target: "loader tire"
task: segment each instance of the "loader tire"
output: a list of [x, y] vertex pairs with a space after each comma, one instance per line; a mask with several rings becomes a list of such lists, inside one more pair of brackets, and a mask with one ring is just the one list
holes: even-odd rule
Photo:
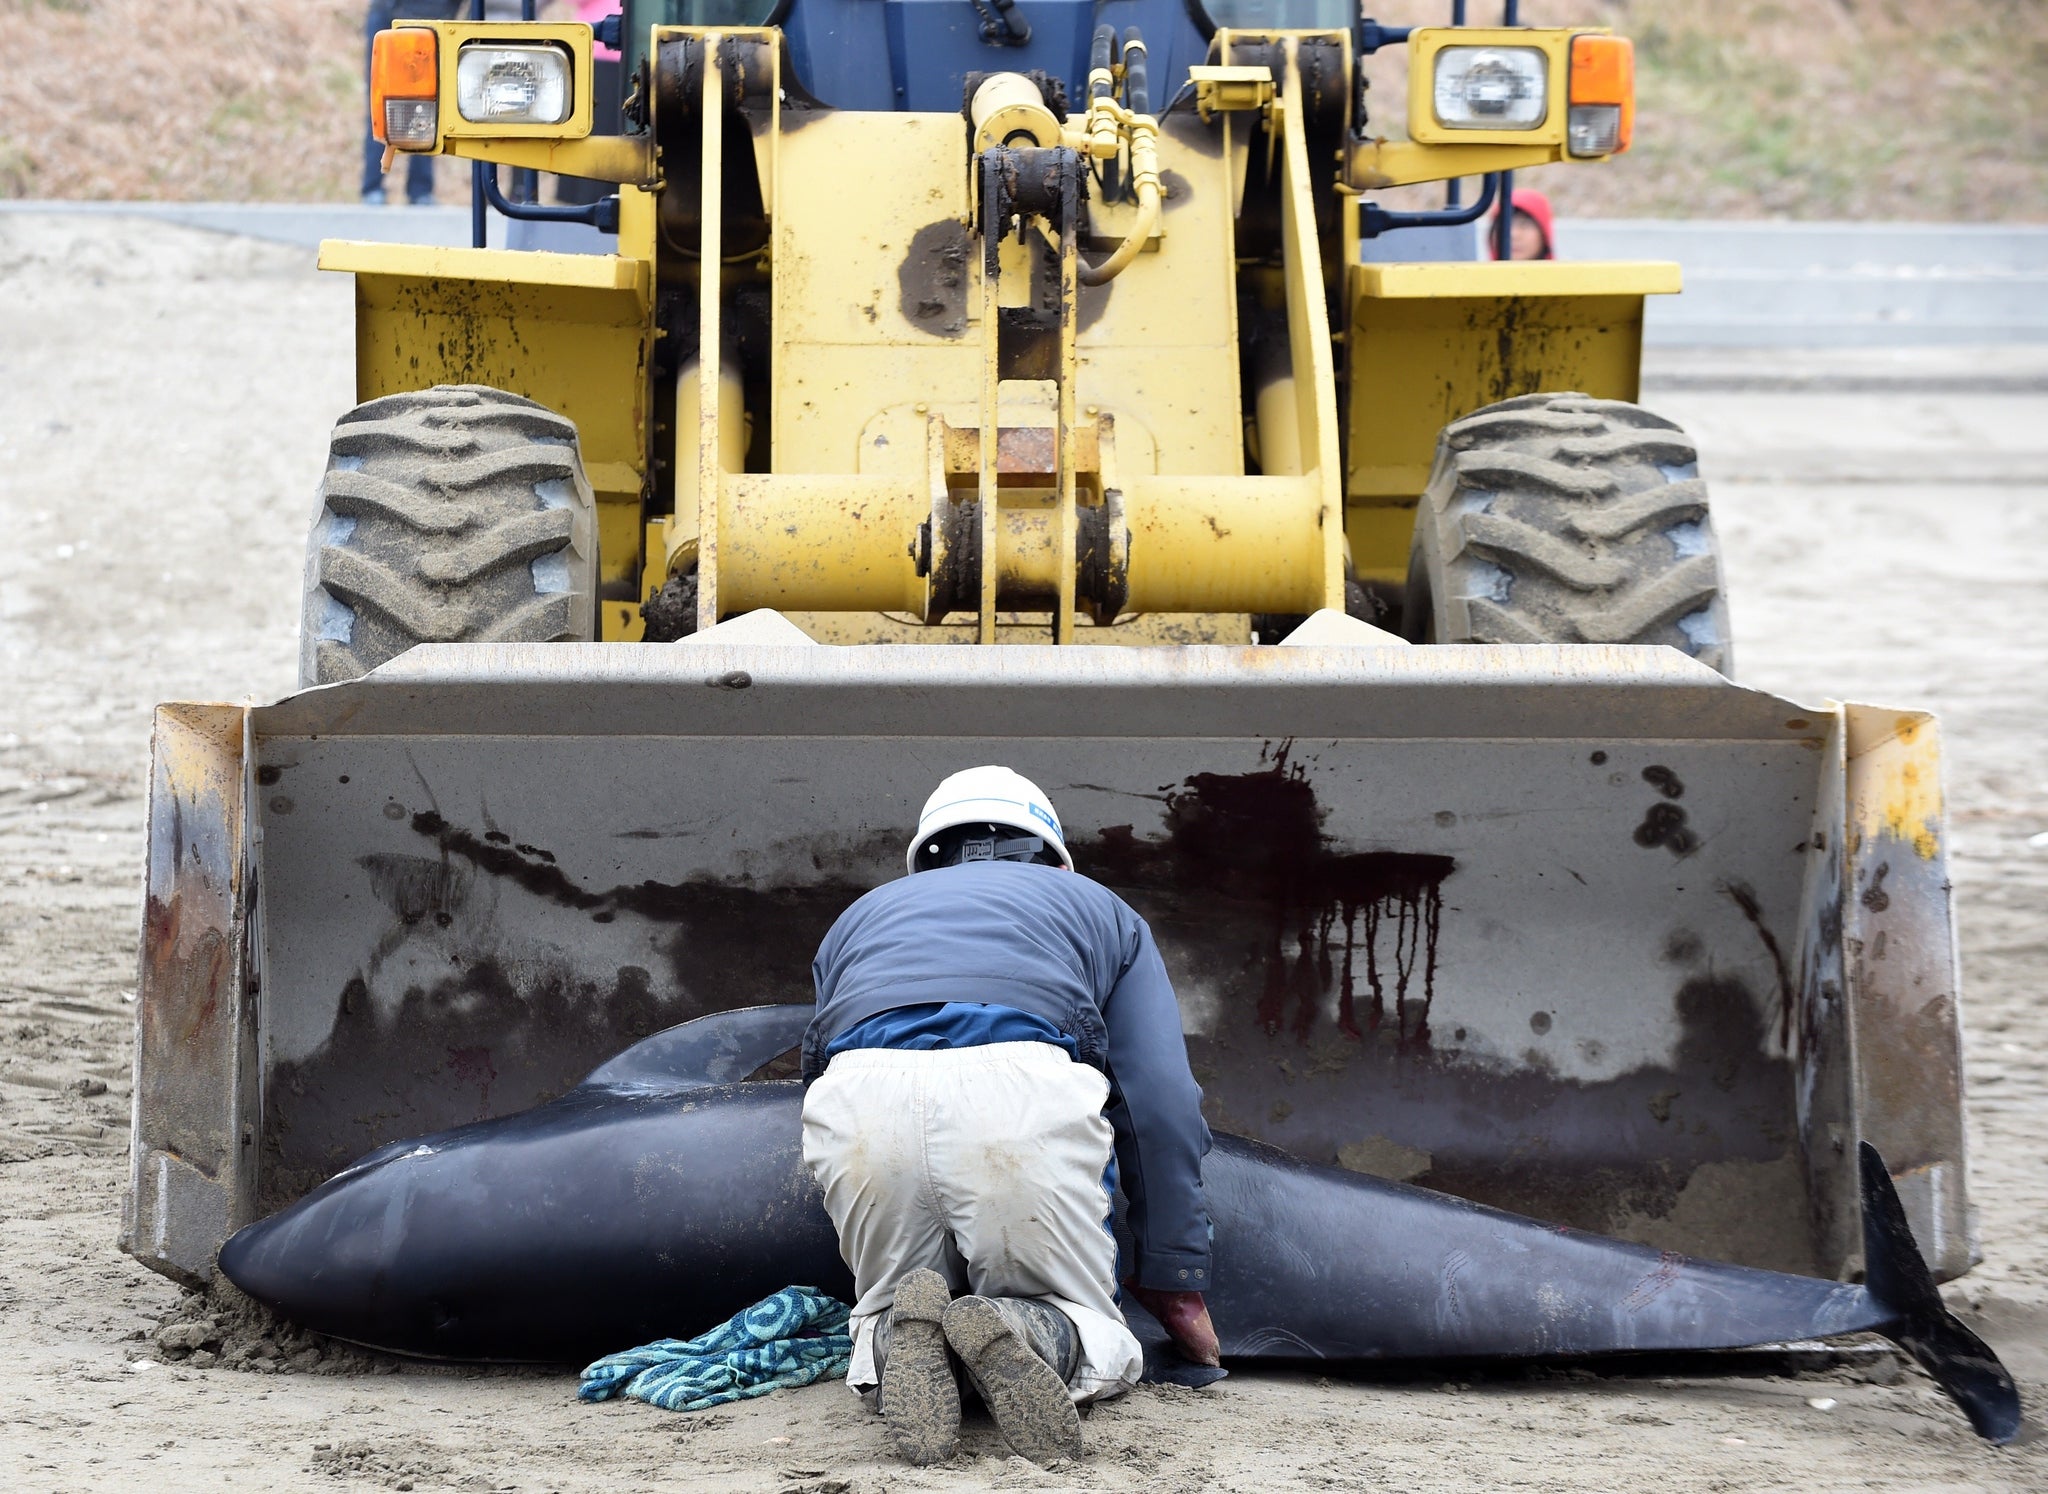
[[1693, 442], [1677, 425], [1633, 404], [1564, 393], [1529, 395], [1492, 405], [1447, 426], [1440, 436], [1432, 474], [1417, 510], [1403, 618], [1404, 636], [1421, 643], [1619, 643], [1671, 645], [1726, 675], [1732, 675], [1732, 652], [1720, 557]]
[[438, 386], [366, 402], [337, 421], [308, 548], [301, 631], [300, 683], [307, 686], [356, 678], [419, 643], [473, 641], [589, 641], [595, 637], [597, 568], [595, 500], [582, 466], [574, 424], [531, 400], [484, 386]]

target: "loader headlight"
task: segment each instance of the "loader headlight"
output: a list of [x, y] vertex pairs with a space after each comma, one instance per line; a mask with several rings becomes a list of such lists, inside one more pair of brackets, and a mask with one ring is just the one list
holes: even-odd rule
[[1547, 56], [1541, 48], [1511, 47], [1446, 46], [1437, 53], [1434, 66], [1434, 112], [1439, 125], [1453, 129], [1530, 130], [1543, 124], [1548, 115]]
[[457, 105], [463, 119], [473, 123], [552, 125], [567, 121], [574, 103], [568, 53], [550, 44], [505, 45], [468, 44], [460, 49], [457, 62]]

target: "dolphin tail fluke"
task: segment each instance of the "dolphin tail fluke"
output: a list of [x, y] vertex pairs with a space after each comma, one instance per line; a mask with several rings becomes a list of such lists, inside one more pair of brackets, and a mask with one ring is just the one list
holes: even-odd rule
[[1979, 1435], [1999, 1445], [2011, 1441], [2021, 1428], [2021, 1409], [2015, 1383], [1992, 1349], [1949, 1312], [1916, 1243], [1886, 1165], [1875, 1146], [1859, 1143], [1866, 1278], [1865, 1287], [1875, 1300], [1898, 1315], [1883, 1333], [1906, 1350], [1962, 1409]]

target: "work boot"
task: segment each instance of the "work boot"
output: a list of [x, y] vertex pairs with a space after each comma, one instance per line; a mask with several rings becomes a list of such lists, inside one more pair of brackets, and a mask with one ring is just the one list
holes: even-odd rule
[[961, 1361], [1004, 1436], [1016, 1452], [1041, 1465], [1063, 1458], [1079, 1458], [1082, 1448], [1080, 1420], [1067, 1386], [1079, 1364], [1079, 1344], [1073, 1324], [1059, 1309], [1031, 1299], [966, 1296], [946, 1307], [943, 1322], [945, 1338]]
[[925, 1466], [949, 1459], [956, 1450], [961, 1414], [958, 1384], [951, 1365], [943, 1325], [952, 1295], [943, 1277], [930, 1269], [911, 1271], [898, 1283], [889, 1324], [891, 1341], [880, 1379], [880, 1403], [889, 1437], [898, 1455], [913, 1465]]

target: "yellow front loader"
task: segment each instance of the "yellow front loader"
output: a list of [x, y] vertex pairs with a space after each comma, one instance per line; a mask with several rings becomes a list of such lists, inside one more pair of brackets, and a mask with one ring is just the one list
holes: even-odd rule
[[[1958, 1002], [1936, 725], [1920, 712], [1789, 701], [1737, 686], [1707, 495], [1690, 438], [1636, 403], [1644, 297], [1678, 290], [1676, 266], [1476, 259], [1476, 236], [1514, 171], [1614, 155], [1634, 126], [1628, 43], [1597, 28], [1381, 28], [1321, 0], [676, 0], [628, 5], [624, 25], [417, 23], [379, 38], [374, 107], [392, 149], [461, 156], [523, 231], [584, 235], [605, 252], [327, 243], [321, 263], [356, 276], [359, 406], [338, 421], [308, 551], [301, 691], [267, 706], [166, 704], [156, 719], [128, 1249], [174, 1276], [206, 1278], [221, 1239], [387, 1141], [535, 1104], [645, 1033], [727, 1006], [806, 1001], [815, 943], [848, 900], [895, 873], [922, 796], [960, 766], [1008, 762], [1052, 792], [1082, 865], [1150, 918], [1172, 970], [1212, 1124], [1301, 1154], [1677, 1250], [1843, 1276], [1860, 1269], [1855, 1142], [1882, 1148], [1938, 1272], [1969, 1267]], [[1385, 128], [1360, 77], [1368, 57], [1406, 47], [1406, 128]], [[502, 167], [607, 184], [583, 207], [507, 198]], [[624, 106], [612, 122], [592, 106], [600, 44], [619, 46]], [[1458, 181], [1462, 202], [1389, 208], [1387, 188]]]

